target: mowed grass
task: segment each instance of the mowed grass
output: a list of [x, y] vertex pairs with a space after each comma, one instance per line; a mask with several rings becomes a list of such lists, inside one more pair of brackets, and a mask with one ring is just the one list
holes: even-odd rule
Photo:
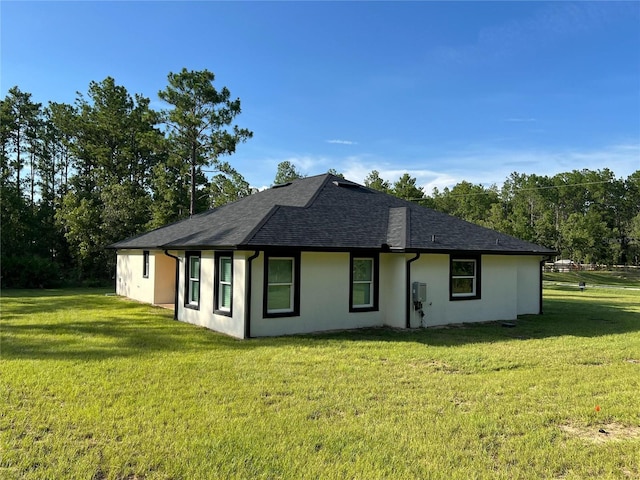
[[640, 292], [624, 290], [557, 288], [545, 290], [545, 315], [523, 317], [510, 329], [498, 323], [405, 332], [383, 329], [242, 341], [173, 320], [171, 312], [110, 296], [103, 291], [3, 291], [0, 355], [0, 479], [286, 479], [295, 478], [316, 479], [624, 478], [640, 478]]
[[583, 270], [567, 272], [545, 272], [543, 278], [545, 282], [558, 283], [569, 283], [578, 286], [579, 282], [584, 282], [588, 288], [592, 286], [617, 286], [621, 288], [640, 288], [640, 270], [636, 269], [627, 269], [629, 270], [609, 271], [589, 271]]

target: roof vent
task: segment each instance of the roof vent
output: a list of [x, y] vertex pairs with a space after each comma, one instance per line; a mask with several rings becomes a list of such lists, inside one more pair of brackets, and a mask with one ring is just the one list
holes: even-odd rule
[[354, 189], [359, 187], [361, 186], [357, 184], [352, 182], [346, 181], [337, 180], [332, 182], [335, 186], [346, 188], [350, 188]]
[[271, 187], [271, 189], [282, 188], [288, 186], [292, 184], [292, 182], [285, 182], [287, 183], [276, 184]]

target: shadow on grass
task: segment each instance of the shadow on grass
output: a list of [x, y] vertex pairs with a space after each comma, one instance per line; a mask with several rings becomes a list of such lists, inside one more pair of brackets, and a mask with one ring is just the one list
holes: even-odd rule
[[54, 359], [88, 361], [122, 357], [144, 357], [154, 354], [220, 348], [248, 348], [247, 343], [181, 322], [175, 322], [171, 311], [123, 299], [100, 291], [23, 291], [3, 297], [0, 354], [1, 359]]
[[630, 333], [640, 331], [640, 315], [637, 308], [614, 299], [608, 300], [603, 297], [585, 299], [584, 295], [574, 290], [569, 290], [559, 298], [550, 298], [544, 300], [544, 315], [524, 315], [513, 321], [501, 321], [481, 323], [471, 323], [439, 327], [432, 327], [410, 331], [385, 328], [377, 328], [313, 335], [317, 338], [336, 339], [359, 341], [379, 341], [416, 342], [436, 346], [452, 346], [473, 343], [487, 343], [549, 338], [562, 336], [591, 337]]
[[237, 350], [245, 350], [302, 344], [323, 347], [327, 342], [346, 341], [412, 342], [436, 346], [451, 346], [475, 343], [488, 343], [565, 336], [592, 337], [640, 331], [640, 317], [636, 307], [614, 298], [608, 300], [606, 296], [585, 298], [580, 292], [571, 291], [563, 292], [562, 297], [545, 299], [545, 314], [524, 316], [513, 322], [515, 326], [507, 328], [500, 322], [412, 330], [408, 331], [388, 328], [375, 328], [241, 341], [209, 330], [173, 320], [170, 311], [106, 295], [102, 292], [36, 291], [24, 291], [20, 294], [3, 299], [0, 356], [4, 359], [52, 359], [86, 361], [95, 361], [123, 357], [146, 357], [159, 353]]

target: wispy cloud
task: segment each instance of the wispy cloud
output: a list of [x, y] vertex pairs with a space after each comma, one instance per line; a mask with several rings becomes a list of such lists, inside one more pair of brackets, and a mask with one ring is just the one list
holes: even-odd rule
[[332, 144], [349, 145], [356, 145], [359, 143], [358, 142], [347, 140], [335, 139], [331, 139], [333, 140], [326, 140], [326, 143]]
[[537, 122], [537, 119], [528, 117], [514, 117], [512, 118], [507, 118], [504, 120], [505, 122], [516, 123], [532, 123]]
[[588, 149], [569, 148], [555, 149], [499, 149], [488, 146], [475, 145], [471, 148], [434, 154], [427, 157], [410, 159], [371, 154], [361, 154], [345, 156], [305, 155], [290, 154], [271, 158], [263, 164], [267, 166], [266, 179], [254, 180], [255, 185], [263, 185], [275, 174], [277, 164], [283, 161], [290, 161], [305, 176], [321, 174], [332, 168], [341, 173], [348, 179], [363, 184], [366, 177], [375, 169], [379, 172], [380, 177], [392, 184], [406, 173], [417, 180], [416, 184], [429, 196], [435, 187], [441, 191], [446, 187], [450, 188], [463, 181], [488, 187], [495, 184], [499, 187], [513, 172], [553, 176], [559, 173], [581, 169], [598, 170], [609, 168], [617, 177], [625, 178], [640, 168], [640, 143], [629, 142]]

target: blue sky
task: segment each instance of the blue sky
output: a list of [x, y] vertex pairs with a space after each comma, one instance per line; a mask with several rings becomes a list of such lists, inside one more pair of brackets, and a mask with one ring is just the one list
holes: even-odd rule
[[86, 94], [90, 81], [112, 76], [132, 94], [139, 93], [150, 98], [155, 109], [164, 107], [156, 93], [165, 87], [169, 71], [208, 69], [216, 74], [215, 86], [227, 86], [242, 102], [243, 113], [235, 120], [255, 133], [229, 160], [256, 188], [271, 185], [279, 162], [289, 160], [308, 176], [334, 168], [358, 183], [374, 169], [391, 182], [408, 171], [427, 192], [465, 180], [486, 185], [501, 184], [511, 172], [551, 175], [569, 170], [610, 168], [620, 178], [640, 169], [640, 2], [207, 2], [43, 2], [1, 1], [1, 95], [16, 84], [39, 102], [74, 102], [76, 90]]

